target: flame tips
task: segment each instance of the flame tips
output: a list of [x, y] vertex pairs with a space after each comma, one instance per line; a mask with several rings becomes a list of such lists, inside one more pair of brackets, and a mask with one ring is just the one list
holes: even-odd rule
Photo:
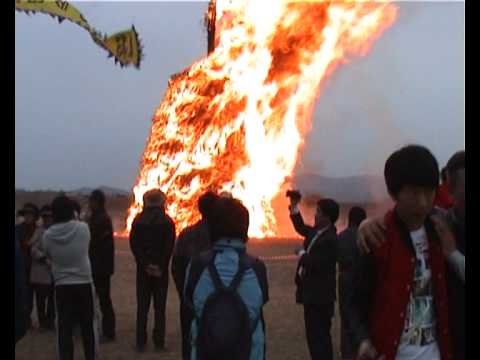
[[250, 236], [261, 237], [278, 234], [272, 200], [293, 171], [304, 138], [309, 129], [313, 105], [321, 87], [338, 65], [347, 61], [347, 55], [365, 55], [375, 40], [392, 24], [396, 16], [396, 8], [387, 2], [332, 2], [328, 1], [296, 2], [277, 1], [266, 2], [232, 0], [223, 2], [210, 1], [205, 18], [209, 31], [209, 47], [214, 44], [209, 55], [182, 72], [172, 75], [163, 101], [153, 116], [151, 132], [145, 149], [140, 172], [134, 191], [136, 199], [129, 212], [128, 229], [134, 217], [140, 210], [143, 192], [157, 186], [166, 192], [171, 200], [167, 208], [180, 230], [198, 220], [199, 216], [196, 205], [199, 195], [210, 188], [220, 192], [227, 191], [241, 200], [250, 211]]

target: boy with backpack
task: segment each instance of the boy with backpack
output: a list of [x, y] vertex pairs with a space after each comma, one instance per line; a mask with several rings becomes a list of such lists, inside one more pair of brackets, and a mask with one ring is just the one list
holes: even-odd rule
[[212, 214], [211, 228], [213, 247], [192, 260], [187, 270], [184, 293], [184, 300], [191, 308], [194, 314], [190, 332], [191, 338], [190, 360], [265, 360], [265, 326], [262, 309], [268, 301], [268, 285], [265, 264], [258, 259], [246, 254], [246, 243], [248, 238], [249, 216], [248, 211], [239, 200], [231, 198], [222, 198], [216, 202]]

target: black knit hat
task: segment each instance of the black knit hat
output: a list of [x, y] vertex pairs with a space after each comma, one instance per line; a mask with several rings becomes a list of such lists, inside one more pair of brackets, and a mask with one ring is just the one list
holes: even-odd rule
[[92, 200], [93, 200], [99, 203], [100, 205], [104, 205], [106, 201], [106, 198], [104, 193], [101, 189], [97, 189], [91, 192], [89, 199]]
[[23, 207], [18, 213], [21, 216], [25, 216], [25, 214], [30, 213], [28, 214], [33, 214], [36, 219], [38, 219], [39, 215], [39, 211], [38, 207], [35, 204], [28, 202], [26, 203], [25, 203]]

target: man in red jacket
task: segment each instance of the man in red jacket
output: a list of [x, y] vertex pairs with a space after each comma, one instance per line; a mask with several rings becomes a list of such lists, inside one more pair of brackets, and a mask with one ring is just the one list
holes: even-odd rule
[[384, 173], [388, 191], [395, 202], [395, 207], [385, 216], [386, 234], [387, 241], [367, 255], [363, 255], [355, 260], [354, 269], [355, 279], [346, 296], [346, 325], [357, 349], [357, 359], [411, 360], [447, 360], [452, 358], [449, 336], [447, 298], [445, 278], [445, 266], [441, 247], [430, 216], [433, 210], [435, 195], [439, 180], [438, 163], [429, 150], [421, 146], [409, 145], [393, 153], [386, 162]]
[[446, 167], [441, 170], [441, 184], [438, 188], [434, 204], [439, 207], [445, 209], [449, 209], [453, 206], [454, 200], [450, 193], [449, 189], [447, 169]]

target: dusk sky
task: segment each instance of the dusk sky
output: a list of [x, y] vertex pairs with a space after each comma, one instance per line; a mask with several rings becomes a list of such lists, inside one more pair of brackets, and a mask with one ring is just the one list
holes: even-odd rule
[[[16, 188], [37, 189], [71, 189], [104, 185], [128, 189], [134, 184], [154, 112], [162, 100], [170, 75], [177, 73], [205, 55], [207, 46], [203, 17], [208, 2], [73, 2], [94, 27], [109, 34], [135, 25], [144, 46], [145, 57], [140, 70], [131, 67], [122, 69], [107, 58], [107, 53], [93, 43], [88, 33], [78, 26], [66, 21], [60, 24], [49, 16], [41, 14], [30, 15], [15, 12], [15, 176]], [[350, 63], [339, 67], [323, 88], [318, 98], [313, 116], [313, 125], [297, 167], [297, 173], [314, 173], [334, 177], [364, 174], [382, 174], [384, 161], [392, 151], [407, 143], [420, 143], [430, 148], [442, 167], [455, 151], [464, 148], [465, 110], [465, 22], [463, 2], [398, 2], [399, 16], [395, 24], [382, 35], [365, 58], [351, 58]]]

